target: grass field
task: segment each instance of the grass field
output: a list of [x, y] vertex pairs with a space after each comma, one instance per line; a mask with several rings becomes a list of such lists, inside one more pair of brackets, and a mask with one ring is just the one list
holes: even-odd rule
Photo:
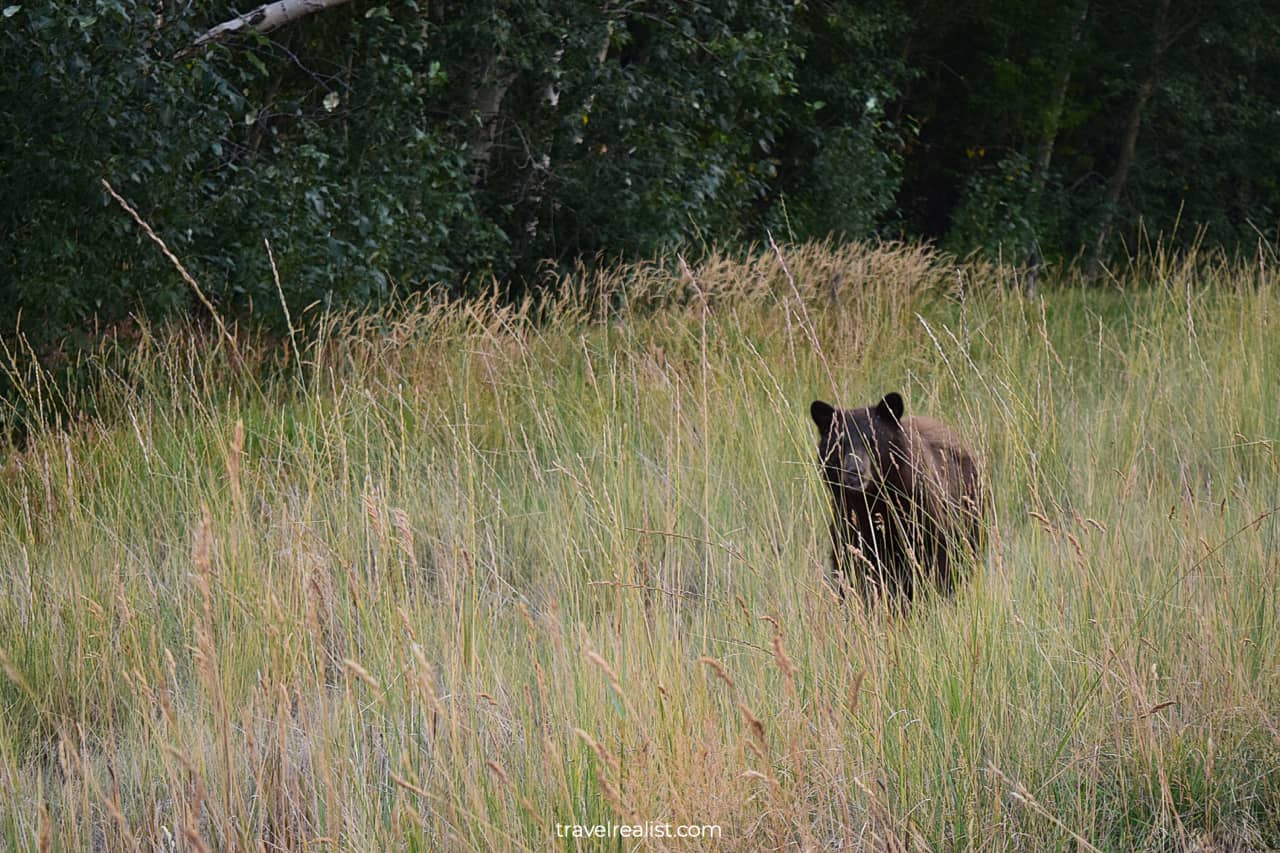
[[[1280, 291], [1273, 259], [1231, 264], [1150, 252], [1104, 288], [1049, 281], [1038, 299], [1021, 296], [1007, 269], [960, 264], [919, 249], [805, 246], [686, 267], [678, 259], [575, 279], [541, 304], [414, 307], [393, 315], [328, 320], [318, 338], [278, 345], [202, 332], [145, 330], [132, 356], [105, 359], [91, 399], [100, 417], [38, 432], [0, 470], [0, 840], [4, 849], [294, 849], [515, 850], [576, 849], [563, 824], [719, 826], [719, 839], [619, 838], [582, 844], [607, 849], [953, 849], [1250, 850], [1280, 847]], [[995, 499], [991, 547], [961, 592], [899, 618], [838, 602], [824, 581], [828, 519], [807, 405], [815, 396], [857, 406], [901, 390], [909, 411], [944, 418], [982, 451]], [[24, 374], [32, 398], [51, 393], [38, 374]]]

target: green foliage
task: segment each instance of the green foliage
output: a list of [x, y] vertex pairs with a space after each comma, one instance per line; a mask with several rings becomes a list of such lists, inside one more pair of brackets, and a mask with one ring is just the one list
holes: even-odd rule
[[995, 162], [984, 164], [968, 178], [952, 216], [952, 225], [946, 239], [946, 247], [962, 254], [977, 250], [990, 258], [999, 258], [1012, 263], [1023, 263], [1033, 252], [1061, 254], [1072, 239], [1083, 240], [1083, 233], [1072, 234], [1070, 229], [1089, 219], [1089, 212], [1096, 201], [1096, 193], [1072, 195], [1053, 183], [1043, 183], [1037, 180], [1033, 164], [1024, 154], [1014, 152]]
[[[943, 14], [916, 28], [922, 38], [912, 63], [924, 68], [923, 84], [908, 94], [904, 108], [928, 118], [922, 139], [930, 156], [909, 160], [905, 183], [908, 229], [941, 238], [960, 251], [979, 248], [1017, 258], [1036, 246], [1047, 255], [1070, 256], [1097, 239], [1097, 222], [1107, 213], [1104, 189], [1117, 180], [1120, 194], [1114, 209], [1118, 238], [1106, 251], [1120, 252], [1142, 232], [1165, 233], [1182, 247], [1206, 236], [1212, 244], [1252, 250], [1260, 236], [1274, 242], [1279, 199], [1277, 149], [1270, 141], [1280, 128], [1280, 24], [1255, 0], [1216, 4], [1211, 13], [1187, 3], [1151, 1], [1128, 3], [988, 3], [975, 15]], [[1138, 132], [1133, 160], [1121, 177], [1122, 141], [1136, 118]], [[1143, 86], [1151, 87], [1148, 100], [1139, 101]], [[1048, 142], [1048, 167], [1039, 169]], [[916, 9], [934, 8], [925, 0]]]
[[969, 178], [953, 216], [953, 225], [948, 237], [952, 245], [965, 249], [980, 248], [992, 254], [1002, 254], [1006, 249], [1012, 253], [1029, 252], [1037, 242], [1037, 230], [1030, 217], [1033, 212], [1028, 202], [1033, 192], [1033, 180], [1030, 161], [1020, 154], [1011, 154], [997, 163], [990, 164]]
[[912, 128], [900, 126], [888, 112], [902, 84], [913, 76], [892, 46], [906, 35], [908, 23], [902, 13], [887, 3], [855, 8], [833, 2], [813, 2], [798, 8], [796, 26], [804, 55], [797, 68], [797, 89], [788, 106], [788, 132], [778, 149], [783, 152], [778, 194], [785, 202], [786, 227], [798, 238], [821, 238], [832, 234], [848, 239], [859, 239], [874, 233], [894, 206], [901, 179], [903, 144], [913, 136]]
[[795, 91], [794, 64], [799, 52], [793, 36], [790, 4], [686, 3], [655, 3], [646, 13], [608, 19], [594, 12], [599, 23], [585, 40], [567, 44], [556, 74], [544, 84], [557, 92], [535, 169], [544, 169], [525, 226], [532, 258], [568, 259], [602, 252], [644, 257], [663, 247], [699, 241], [728, 242], [755, 236], [756, 213], [778, 173], [779, 155], [775, 148], [787, 120], [783, 106]]
[[[267, 35], [243, 34], [197, 49], [195, 38], [231, 14], [224, 3], [95, 0], [78, 4], [13, 3], [0, 10], [0, 192], [0, 330], [13, 331], [19, 317], [41, 356], [75, 352], [134, 313], [157, 317], [201, 310], [171, 263], [99, 186], [108, 179], [156, 230], [225, 314], [279, 326], [284, 312], [263, 241], [271, 241], [286, 302], [303, 325], [310, 305], [376, 305], [392, 293], [435, 287], [453, 295], [474, 295], [499, 282], [508, 294], [545, 286], [544, 273], [600, 256], [646, 257], [667, 247], [735, 246], [762, 239], [767, 230], [799, 237], [905, 235], [1019, 259], [1035, 247], [1046, 256], [1072, 256], [1106, 232], [1114, 251], [1145, 228], [1170, 232], [1180, 246], [1200, 237], [1234, 248], [1275, 236], [1280, 208], [1280, 26], [1259, 0], [1231, 0], [1208, 11], [1179, 0], [942, 3], [934, 0], [764, 2], [652, 0], [641, 4], [499, 0], [465, 4], [362, 0], [305, 16]], [[1132, 158], [1122, 142], [1136, 129]]]
[[[0, 133], [7, 142], [0, 150], [0, 179], [6, 202], [0, 213], [0, 243], [6, 275], [0, 281], [0, 324], [12, 331], [16, 312], [25, 309], [29, 319], [65, 327], [94, 314], [119, 315], [118, 308], [148, 294], [151, 307], [164, 311], [185, 305], [185, 295], [177, 285], [155, 282], [154, 250], [144, 245], [130, 222], [105, 210], [107, 197], [97, 183], [104, 175], [122, 186], [150, 216], [183, 216], [180, 189], [188, 179], [183, 173], [206, 160], [214, 111], [236, 109], [242, 98], [201, 66], [181, 67], [155, 59], [162, 47], [150, 41], [158, 34], [132, 20], [143, 4], [99, 1], [74, 10], [68, 5], [25, 4], [0, 24], [0, 51], [6, 71], [0, 78]], [[199, 102], [209, 109], [191, 110]]]
[[1143, 136], [1150, 141], [1123, 204], [1127, 220], [1142, 218], [1151, 232], [1170, 231], [1180, 222], [1182, 243], [1197, 239], [1197, 228], [1207, 228], [1203, 236], [1213, 244], [1240, 247], [1251, 254], [1260, 236], [1274, 244], [1280, 237], [1280, 148], [1273, 142], [1280, 137], [1280, 23], [1269, 7], [1250, 2], [1216, 3], [1213, 17], [1190, 17], [1177, 23], [1186, 29], [1173, 44], [1176, 55], [1163, 65]]
[[263, 240], [271, 239], [287, 300], [294, 306], [375, 303], [392, 289], [444, 283], [456, 294], [487, 286], [487, 276], [533, 280], [541, 260], [604, 252], [640, 255], [693, 240], [724, 242], [755, 235], [780, 163], [777, 141], [797, 115], [784, 109], [797, 96], [791, 4], [662, 4], [640, 13], [589, 4], [493, 2], [458, 8], [407, 3], [355, 4], [309, 17], [269, 37], [249, 35], [191, 53], [194, 37], [226, 12], [220, 4], [193, 4], [158, 17], [154, 4], [137, 0], [102, 1], [92, 14], [19, 6], [0, 32], [0, 47], [8, 68], [0, 94], [9, 139], [0, 171], [14, 201], [0, 220], [8, 257], [0, 324], [12, 329], [18, 310], [47, 343], [91, 320], [113, 323], [132, 311], [160, 315], [191, 307], [191, 295], [167, 260], [104, 194], [98, 180], [107, 177], [155, 228], [223, 309], [278, 321], [281, 311]]

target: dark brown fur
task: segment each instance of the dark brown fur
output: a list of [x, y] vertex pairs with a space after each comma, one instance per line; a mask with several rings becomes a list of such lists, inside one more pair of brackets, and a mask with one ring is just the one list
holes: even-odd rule
[[870, 602], [882, 596], [901, 603], [911, 602], [922, 578], [947, 595], [955, 589], [958, 569], [980, 552], [984, 533], [985, 498], [976, 456], [948, 426], [932, 418], [903, 415], [902, 398], [891, 393], [874, 406], [849, 410], [836, 409], [818, 400], [811, 405], [811, 414], [820, 431], [819, 456], [823, 477], [830, 490], [833, 506], [831, 571], [838, 590], [852, 583]]

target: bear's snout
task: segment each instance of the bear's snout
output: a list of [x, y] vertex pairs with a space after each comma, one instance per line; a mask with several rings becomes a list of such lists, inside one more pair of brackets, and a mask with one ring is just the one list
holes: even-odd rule
[[852, 491], [865, 491], [870, 485], [871, 464], [866, 451], [850, 450], [844, 454], [840, 472], [841, 485]]

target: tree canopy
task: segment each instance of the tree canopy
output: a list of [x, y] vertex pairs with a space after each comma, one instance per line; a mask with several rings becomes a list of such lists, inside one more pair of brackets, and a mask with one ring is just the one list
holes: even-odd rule
[[499, 282], [514, 292], [537, 287], [544, 271], [585, 260], [644, 257], [664, 248], [743, 245], [766, 237], [925, 238], [962, 253], [978, 248], [1007, 258], [1107, 256], [1131, 244], [1141, 227], [1175, 241], [1207, 240], [1233, 249], [1276, 239], [1280, 202], [1280, 20], [1261, 0], [1124, 0], [1118, 3], [891, 0], [870, 3], [635, 0], [354, 1], [307, 15], [263, 35], [250, 27], [201, 45], [200, 36], [237, 13], [217, 0], [109, 0], [47, 4], [16, 1], [0, 10], [0, 188], [0, 327], [58, 340], [139, 312], [155, 316], [195, 309], [199, 303], [172, 266], [100, 185], [104, 177], [141, 213], [223, 309], [271, 321], [282, 310], [263, 241], [270, 239], [289, 304], [360, 304], [438, 284], [458, 295]]

